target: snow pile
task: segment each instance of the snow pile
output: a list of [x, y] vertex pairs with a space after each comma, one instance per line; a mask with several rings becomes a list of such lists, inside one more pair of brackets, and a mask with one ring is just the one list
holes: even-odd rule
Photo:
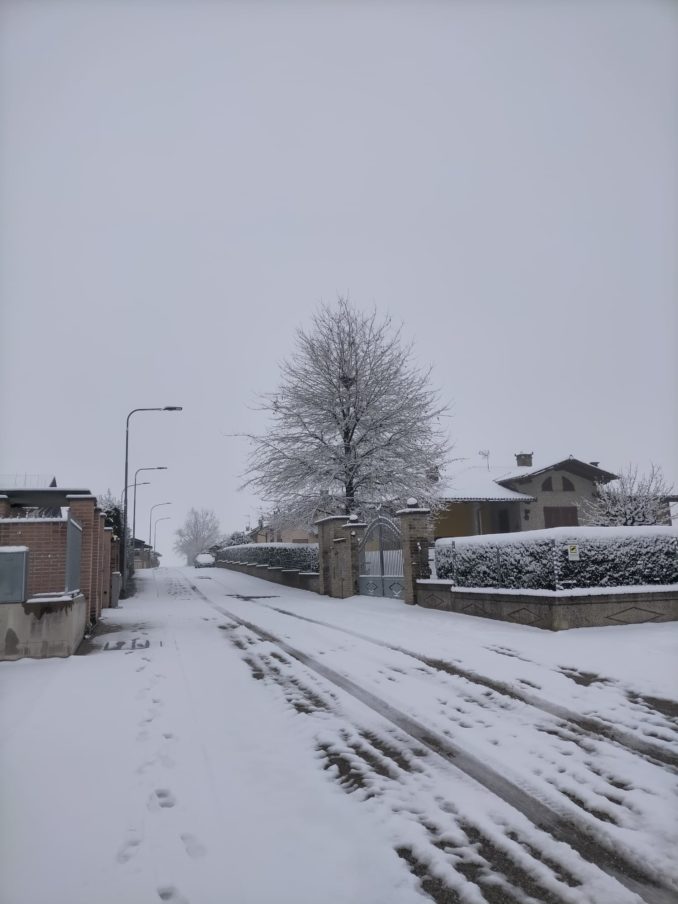
[[576, 587], [613, 587], [678, 583], [678, 532], [674, 528], [652, 527], [599, 528], [571, 527], [464, 538], [444, 538], [436, 542], [435, 563], [438, 578], [453, 581], [457, 586], [557, 590]]
[[219, 550], [217, 556], [217, 561], [260, 564], [287, 569], [296, 569], [306, 572], [319, 572], [319, 561], [318, 544], [260, 543], [262, 544], [245, 544], [226, 547]]

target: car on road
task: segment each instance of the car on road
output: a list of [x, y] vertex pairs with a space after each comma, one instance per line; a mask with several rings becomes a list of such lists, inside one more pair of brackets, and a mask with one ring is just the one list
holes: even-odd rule
[[202, 553], [197, 555], [194, 561], [195, 568], [206, 567], [212, 567], [215, 563], [215, 558], [212, 554], [206, 553]]

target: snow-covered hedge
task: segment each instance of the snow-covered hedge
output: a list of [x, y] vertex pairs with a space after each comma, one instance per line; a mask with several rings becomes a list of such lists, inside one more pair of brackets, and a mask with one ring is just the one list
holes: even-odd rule
[[452, 580], [457, 586], [560, 590], [572, 587], [606, 587], [678, 583], [678, 531], [674, 528], [654, 527], [570, 527], [463, 538], [444, 538], [436, 541], [435, 563], [438, 579]]
[[318, 544], [256, 543], [223, 547], [217, 551], [217, 561], [222, 561], [261, 564], [288, 569], [297, 569], [304, 572], [318, 572], [319, 564]]

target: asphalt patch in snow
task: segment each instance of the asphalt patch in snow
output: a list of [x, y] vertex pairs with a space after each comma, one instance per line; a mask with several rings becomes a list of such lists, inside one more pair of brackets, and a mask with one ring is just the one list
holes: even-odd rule
[[575, 668], [565, 667], [561, 667], [558, 671], [579, 685], [587, 687], [594, 683], [609, 684], [611, 680], [603, 677], [596, 673], [586, 671], [582, 671]]
[[432, 874], [428, 865], [416, 855], [411, 847], [401, 846], [396, 849], [397, 855], [406, 862], [411, 873], [419, 879], [422, 890], [437, 904], [464, 904], [463, 900], [454, 889], [450, 888], [443, 880]]
[[678, 702], [673, 700], [644, 695], [631, 691], [627, 691], [627, 697], [631, 702], [642, 705], [666, 717], [678, 726]]
[[245, 601], [253, 601], [263, 599], [269, 599], [280, 598], [276, 595], [255, 595], [231, 594], [226, 593], [225, 596], [238, 599]]

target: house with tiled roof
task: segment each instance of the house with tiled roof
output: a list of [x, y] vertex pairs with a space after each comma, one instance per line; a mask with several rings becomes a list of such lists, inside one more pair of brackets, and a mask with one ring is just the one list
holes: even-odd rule
[[533, 453], [517, 453], [515, 467], [470, 466], [453, 472], [442, 492], [446, 506], [435, 519], [434, 537], [469, 536], [484, 534], [513, 532], [561, 526], [573, 526], [582, 522], [582, 504], [593, 497], [597, 485], [617, 479], [617, 475], [599, 467], [599, 462], [586, 462], [571, 456], [555, 463], [538, 466], [533, 465]]

